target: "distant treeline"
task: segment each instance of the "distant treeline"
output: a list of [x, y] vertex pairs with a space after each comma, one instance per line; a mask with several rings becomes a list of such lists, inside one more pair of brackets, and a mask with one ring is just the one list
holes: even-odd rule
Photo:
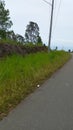
[[6, 39], [22, 43], [24, 44], [25, 43], [39, 44], [42, 45], [43, 44], [39, 31], [39, 27], [37, 23], [31, 21], [30, 23], [29, 21], [29, 23], [26, 27], [25, 33], [23, 37], [21, 34], [14, 34], [16, 33], [12, 30], [9, 30], [13, 24], [12, 21], [11, 21], [9, 16], [10, 14], [8, 9], [5, 9], [5, 1], [4, 0], [0, 0], [0, 39]]

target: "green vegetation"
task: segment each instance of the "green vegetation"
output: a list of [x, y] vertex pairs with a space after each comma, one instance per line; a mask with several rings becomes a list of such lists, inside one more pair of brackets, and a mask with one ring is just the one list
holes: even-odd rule
[[9, 42], [10, 43], [11, 41], [11, 44], [14, 40], [14, 43], [18, 43], [19, 45], [19, 43], [23, 44], [27, 43], [25, 44], [30, 43], [36, 44], [43, 45], [43, 43], [40, 35], [39, 34], [39, 27], [37, 23], [31, 21], [31, 23], [30, 21], [26, 28], [25, 32], [25, 36], [23, 36], [20, 34], [15, 34], [14, 30], [10, 30], [10, 29], [13, 24], [11, 20], [10, 19], [10, 14], [9, 9], [6, 9], [5, 7], [6, 5], [4, 0], [0, 0], [0, 40], [4, 40], [3, 39]]
[[12, 25], [12, 21], [10, 19], [9, 14], [9, 10], [7, 9], [5, 9], [5, 2], [2, 0], [3, 1], [0, 0], [0, 39], [4, 38], [5, 40], [6, 38], [6, 34], [9, 29]]
[[31, 43], [35, 44], [40, 43], [40, 45], [44, 44], [42, 42], [42, 40], [39, 34], [39, 27], [37, 23], [31, 21], [27, 26], [26, 28], [25, 35], [25, 42], [27, 43]]
[[[27, 42], [29, 43], [23, 43], [22, 41], [22, 44], [19, 40], [19, 42], [14, 40], [8, 39], [0, 39], [0, 44], [6, 44], [7, 43], [12, 45], [16, 45], [27, 46], [32, 47], [39, 46], [43, 46], [45, 45], [40, 43], [42, 42], [39, 42], [35, 44], [34, 44], [30, 42], [31, 43]], [[46, 44], [45, 46], [47, 47]]]
[[0, 44], [6, 44], [6, 43], [14, 45], [23, 45], [23, 43], [18, 42], [14, 40], [8, 39], [0, 39]]
[[71, 57], [70, 54], [63, 51], [54, 51], [56, 52], [47, 53], [45, 52], [33, 54], [28, 55], [24, 57], [23, 57], [19, 55], [15, 55], [4, 58], [0, 60], [0, 118], [4, 117], [8, 112], [12, 109], [23, 99], [37, 87], [37, 84], [41, 84], [46, 78], [50, 77], [53, 72], [54, 72], [59, 68]]
[[[29, 47], [32, 53], [35, 52], [36, 52], [36, 50], [34, 51], [34, 45], [39, 47], [43, 46], [43, 44], [42, 40], [39, 34], [39, 28], [38, 24], [31, 21], [27, 26], [26, 29], [25, 33], [25, 37], [19, 34], [15, 34], [13, 30], [9, 30], [12, 25], [12, 21], [10, 19], [9, 15], [9, 10], [7, 9], [5, 9], [5, 1], [1, 0], [0, 1], [0, 52], [1, 56], [7, 56], [8, 54], [16, 53], [13, 55], [6, 57], [0, 59], [0, 119], [2, 118], [12, 109], [23, 99], [30, 93], [33, 92], [37, 85], [43, 83], [43, 82], [46, 78], [50, 77], [52, 73], [53, 73], [59, 68], [70, 58], [70, 54], [63, 51], [56, 51], [49, 53], [45, 52], [41, 52], [24, 56], [24, 57], [21, 55], [16, 55], [19, 50], [21, 50], [21, 48], [19, 48], [19, 46], [15, 48], [15, 46], [8, 46], [8, 44], [18, 45], [18, 44], [22, 46], [23, 45], [27, 46], [28, 47], [27, 52], [28, 50], [29, 52]], [[5, 44], [5, 46], [1, 46], [4, 44]], [[11, 50], [13, 52], [11, 53], [10, 52]], [[23, 50], [21, 53], [22, 54], [23, 54]], [[32, 50], [31, 47], [32, 47], [33, 47]], [[17, 49], [18, 47], [18, 51]], [[8, 52], [9, 50], [9, 53]], [[6, 54], [7, 52], [7, 55]]]

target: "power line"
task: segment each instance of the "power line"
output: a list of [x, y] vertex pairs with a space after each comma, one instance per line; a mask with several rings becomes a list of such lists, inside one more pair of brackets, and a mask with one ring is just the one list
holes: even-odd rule
[[54, 26], [53, 31], [53, 33], [56, 27], [59, 14], [61, 4], [61, 0], [59, 2], [59, 4], [57, 13], [56, 18], [56, 20]]
[[[49, 35], [48, 48], [49, 52], [50, 51], [50, 47], [52, 34], [52, 28], [53, 22], [53, 18], [54, 6], [55, 2], [56, 1], [52, 0], [52, 3], [49, 2], [45, 0], [42, 0], [48, 4], [52, 7], [51, 12], [50, 27]], [[55, 29], [57, 22], [58, 17], [61, 4], [61, 0], [60, 0], [58, 10], [57, 14], [56, 19], [55, 25], [53, 30], [55, 30]]]
[[50, 51], [51, 38], [52, 34], [52, 28], [53, 22], [53, 18], [54, 6], [54, 0], [52, 0], [52, 6], [51, 13], [50, 26], [49, 36], [48, 47], [48, 51]]
[[52, 6], [53, 5], [49, 2], [45, 0], [43, 0], [43, 1]]
[[50, 24], [49, 35], [48, 46], [48, 50], [50, 53], [50, 46], [51, 42], [52, 30], [53, 18], [54, 6], [54, 0], [52, 0], [52, 3], [47, 2], [49, 1], [43, 0], [45, 2], [51, 6], [51, 13]]

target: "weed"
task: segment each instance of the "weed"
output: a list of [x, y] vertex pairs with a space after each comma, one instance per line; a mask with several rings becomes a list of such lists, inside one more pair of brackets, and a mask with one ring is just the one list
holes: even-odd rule
[[15, 55], [9, 56], [1, 60], [0, 61], [0, 118], [1, 118], [7, 114], [5, 113], [7, 113], [12, 109], [23, 99], [31, 92], [34, 90], [39, 83], [43, 82], [43, 80], [50, 76], [54, 72], [59, 68], [70, 58], [70, 54], [63, 51], [56, 51], [54, 52], [49, 53], [45, 52], [40, 52], [35, 54], [31, 54], [23, 57], [24, 56], [19, 55]]

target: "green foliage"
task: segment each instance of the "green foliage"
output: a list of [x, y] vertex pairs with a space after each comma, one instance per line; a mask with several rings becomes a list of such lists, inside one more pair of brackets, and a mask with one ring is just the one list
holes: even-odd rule
[[19, 34], [16, 34], [16, 41], [21, 43], [25, 43], [25, 41], [24, 37]]
[[6, 31], [1, 29], [0, 30], [0, 39], [6, 39]]
[[38, 41], [42, 39], [40, 37], [39, 34], [39, 28], [38, 24], [34, 22], [30, 22], [27, 26], [26, 28], [25, 35], [25, 39], [26, 43], [39, 43], [37, 42], [41, 43]]
[[50, 76], [51, 76], [51, 74], [59, 68], [70, 58], [70, 54], [62, 51], [63, 52], [58, 52], [44, 53], [46, 52], [41, 53], [31, 54], [24, 57], [23, 57], [19, 55], [15, 55], [5, 58], [1, 60], [0, 61], [0, 117], [2, 117], [17, 104], [25, 97], [36, 88], [37, 84], [40, 84], [45, 79]]
[[13, 41], [17, 41], [16, 36], [13, 30], [11, 31], [6, 32], [6, 39], [13, 40]]
[[6, 44], [6, 43], [14, 45], [21, 45], [21, 43], [11, 39], [1, 39], [0, 42], [0, 44]]
[[42, 40], [40, 36], [38, 36], [38, 38], [37, 43], [38, 43], [42, 44]]
[[0, 40], [2, 38], [6, 38], [6, 31], [8, 31], [8, 30], [12, 25], [12, 21], [10, 19], [9, 14], [9, 10], [7, 9], [6, 11], [5, 6], [5, 2], [1, 0], [0, 1]]
[[37, 41], [36, 45], [43, 45], [43, 44], [42, 40], [40, 36], [39, 35]]

